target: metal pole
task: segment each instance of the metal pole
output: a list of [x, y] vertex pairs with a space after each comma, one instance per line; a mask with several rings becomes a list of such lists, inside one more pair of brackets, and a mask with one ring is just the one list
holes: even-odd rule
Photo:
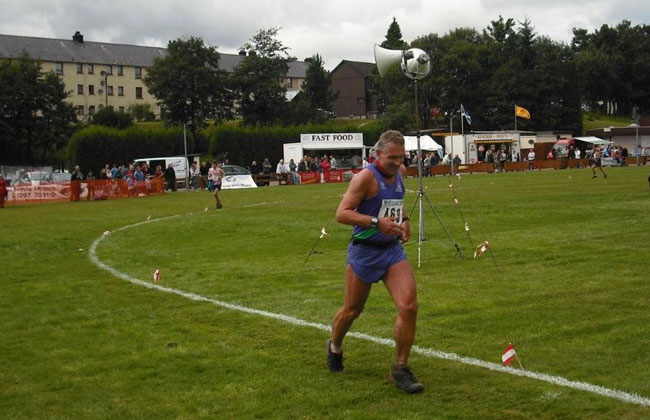
[[187, 151], [186, 130], [186, 123], [184, 123], [183, 126], [184, 148], [184, 153], [185, 161], [184, 159], [185, 173], [185, 186], [187, 192], [189, 189], [189, 168], [187, 156]]
[[421, 265], [421, 249], [422, 243], [425, 239], [424, 230], [424, 216], [423, 212], [424, 210], [422, 197], [423, 193], [422, 158], [420, 138], [420, 119], [419, 110], [418, 87], [418, 79], [414, 77], [415, 99], [416, 123], [417, 152], [418, 182], [418, 186], [419, 214], [418, 245], [418, 269]]
[[467, 161], [467, 152], [466, 141], [464, 131], [464, 116], [461, 112], [461, 130], [463, 142], [464, 149], [463, 151], [465, 158], [465, 163], [469, 163]]
[[451, 169], [451, 175], [455, 174], [453, 161], [454, 147], [453, 125], [453, 111], [450, 117], [450, 127], [451, 147], [451, 157], [450, 161]]

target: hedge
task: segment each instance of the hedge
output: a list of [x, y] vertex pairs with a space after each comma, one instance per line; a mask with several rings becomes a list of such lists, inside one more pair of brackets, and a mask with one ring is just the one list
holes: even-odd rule
[[326, 133], [359, 132], [364, 133], [364, 144], [368, 146], [374, 145], [383, 131], [383, 125], [376, 121], [369, 121], [359, 126], [359, 121], [344, 125], [331, 123], [319, 125], [283, 126], [244, 126], [234, 123], [227, 123], [206, 129], [205, 134], [210, 142], [210, 152], [213, 156], [226, 154], [230, 163], [248, 167], [253, 159], [259, 162], [268, 157], [271, 162], [276, 162], [283, 157], [283, 143], [300, 143], [300, 134], [309, 133]]
[[[115, 163], [118, 165], [132, 162], [136, 159], [150, 157], [178, 156], [184, 154], [183, 127], [135, 126], [122, 130], [108, 127], [91, 125], [75, 133], [72, 137], [68, 147], [68, 157], [70, 166], [79, 165], [83, 173], [92, 170], [96, 173], [107, 164], [111, 165]], [[187, 131], [187, 152], [193, 150], [193, 135]]]

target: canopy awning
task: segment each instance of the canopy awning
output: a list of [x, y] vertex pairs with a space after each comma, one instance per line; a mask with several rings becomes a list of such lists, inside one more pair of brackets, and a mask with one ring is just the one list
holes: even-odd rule
[[593, 136], [589, 136], [587, 137], [575, 137], [576, 140], [578, 140], [596, 145], [604, 145], [612, 143], [611, 141], [598, 138], [598, 137]]
[[[437, 143], [428, 135], [420, 136], [420, 144], [421, 150], [430, 151], [438, 151], [439, 156], [443, 156], [443, 150], [442, 146]], [[404, 136], [405, 140], [405, 151], [417, 151], [417, 136]]]
[[574, 139], [560, 139], [554, 144], [557, 145], [569, 145], [574, 143]]

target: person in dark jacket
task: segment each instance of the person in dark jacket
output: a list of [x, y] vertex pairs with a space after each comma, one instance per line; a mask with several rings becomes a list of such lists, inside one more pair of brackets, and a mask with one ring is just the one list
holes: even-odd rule
[[173, 164], [170, 163], [165, 171], [164, 176], [166, 184], [166, 189], [173, 191], [177, 191], [176, 184], [176, 176], [175, 171], [173, 168]]

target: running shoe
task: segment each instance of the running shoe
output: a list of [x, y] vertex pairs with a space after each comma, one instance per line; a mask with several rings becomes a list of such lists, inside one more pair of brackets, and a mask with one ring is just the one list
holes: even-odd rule
[[335, 353], [331, 351], [331, 339], [328, 339], [326, 343], [327, 353], [327, 362], [330, 372], [343, 372], [344, 368], [343, 363], [343, 353]]
[[418, 393], [423, 391], [423, 385], [419, 383], [414, 375], [406, 363], [402, 364], [395, 362], [389, 374], [388, 379], [396, 385], [397, 387], [410, 394]]

